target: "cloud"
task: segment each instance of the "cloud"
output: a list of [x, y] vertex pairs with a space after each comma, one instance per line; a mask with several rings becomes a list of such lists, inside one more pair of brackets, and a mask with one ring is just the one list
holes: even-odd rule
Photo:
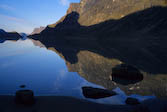
[[3, 29], [8, 32], [15, 31], [20, 32], [31, 33], [33, 29], [34, 28], [38, 26], [39, 26], [39, 25], [30, 21], [26, 19], [21, 18], [7, 15], [3, 14], [0, 14], [0, 29]]
[[27, 22], [23, 19], [14, 17], [1, 14], [0, 13], [0, 18], [3, 18], [7, 20], [19, 22]]
[[11, 11], [15, 10], [16, 9], [12, 7], [4, 4], [0, 4], [0, 9]]
[[68, 1], [70, 0], [60, 0], [60, 3], [65, 6], [68, 6], [70, 2]]

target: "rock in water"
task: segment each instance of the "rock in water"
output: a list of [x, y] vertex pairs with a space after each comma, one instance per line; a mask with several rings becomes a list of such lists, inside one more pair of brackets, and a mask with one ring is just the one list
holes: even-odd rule
[[20, 88], [25, 88], [27, 86], [25, 85], [20, 85]]
[[89, 87], [82, 87], [83, 95], [87, 98], [97, 99], [102, 98], [108, 97], [112, 96], [117, 95], [116, 92], [110, 90], [97, 88]]
[[133, 84], [143, 80], [143, 74], [136, 68], [130, 65], [122, 64], [120, 65], [119, 65], [112, 69], [112, 80], [117, 83], [123, 84], [127, 85], [125, 84]]
[[137, 100], [139, 99], [128, 97], [125, 102], [126, 104], [131, 105], [137, 105], [141, 103]]
[[16, 103], [21, 104], [27, 105], [31, 105], [35, 103], [34, 94], [32, 90], [19, 90], [16, 92], [15, 101], [16, 99]]

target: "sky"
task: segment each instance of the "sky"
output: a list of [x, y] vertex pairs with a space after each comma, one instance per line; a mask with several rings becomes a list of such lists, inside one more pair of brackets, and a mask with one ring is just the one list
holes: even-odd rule
[[28, 34], [32, 32], [34, 28], [37, 28], [41, 26], [47, 26], [48, 24], [52, 24], [56, 22], [63, 16], [64, 16], [71, 2], [75, 2], [77, 3], [81, 0], [0, 0], [0, 29], [3, 29], [8, 32], [15, 31], [19, 33], [23, 32]]

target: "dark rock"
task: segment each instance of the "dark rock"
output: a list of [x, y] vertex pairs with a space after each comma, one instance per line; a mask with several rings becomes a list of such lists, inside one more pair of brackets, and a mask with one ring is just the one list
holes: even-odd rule
[[15, 100], [17, 104], [31, 105], [35, 103], [34, 94], [32, 90], [20, 90], [16, 92], [16, 95]]
[[143, 74], [136, 68], [130, 65], [122, 64], [120, 65], [119, 65], [113, 68], [112, 71], [112, 79], [113, 81], [121, 84], [126, 84], [124, 85], [128, 84], [132, 84], [143, 80]]
[[87, 98], [97, 99], [102, 98], [108, 97], [112, 96], [117, 95], [115, 92], [110, 90], [97, 88], [89, 87], [82, 87], [83, 95]]
[[132, 105], [137, 105], [141, 103], [137, 100], [139, 99], [128, 97], [130, 98], [127, 98], [125, 102], [127, 103], [125, 104]]
[[25, 85], [20, 85], [20, 88], [25, 88], [27, 86]]

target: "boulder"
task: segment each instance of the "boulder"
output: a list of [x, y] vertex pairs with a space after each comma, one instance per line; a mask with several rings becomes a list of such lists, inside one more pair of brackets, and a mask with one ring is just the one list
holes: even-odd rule
[[126, 85], [127, 84], [133, 84], [143, 80], [143, 74], [136, 68], [130, 65], [124, 64], [120, 64], [122, 65], [119, 65], [113, 68], [112, 71], [112, 81], [114, 81], [114, 82]]
[[139, 99], [128, 97], [125, 102], [126, 104], [131, 105], [137, 105], [141, 103], [137, 100]]
[[32, 90], [18, 90], [16, 93], [15, 100], [17, 104], [31, 105], [35, 103], [34, 94]]
[[25, 88], [27, 86], [25, 85], [20, 85], [20, 88]]
[[97, 88], [89, 87], [82, 87], [83, 95], [87, 98], [97, 99], [102, 98], [108, 97], [112, 96], [117, 95], [116, 92], [110, 90]]

